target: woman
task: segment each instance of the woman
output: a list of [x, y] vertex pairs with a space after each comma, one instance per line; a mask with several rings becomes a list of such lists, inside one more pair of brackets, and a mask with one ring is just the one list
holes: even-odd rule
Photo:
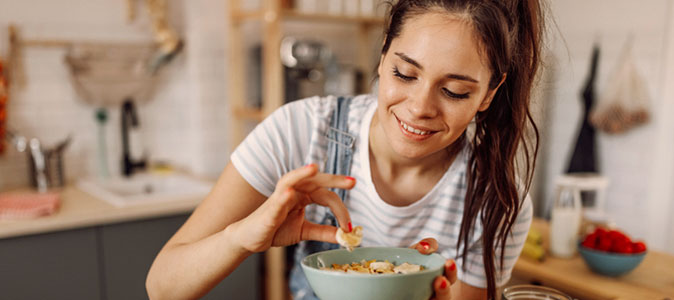
[[[498, 286], [505, 284], [522, 247], [531, 221], [532, 207], [527, 194], [536, 154], [538, 134], [529, 112], [530, 91], [538, 66], [542, 20], [538, 1], [532, 0], [401, 0], [391, 6], [378, 69], [378, 95], [362, 95], [346, 101], [330, 97], [305, 99], [285, 105], [260, 124], [236, 150], [213, 190], [160, 252], [148, 274], [147, 287], [151, 298], [195, 298], [204, 294], [230, 273], [248, 256], [275, 246], [287, 246], [308, 240], [336, 243], [333, 212], [340, 227], [347, 232], [356, 224], [364, 227], [363, 246], [411, 246], [423, 253], [438, 251], [448, 258], [444, 275], [436, 278], [433, 284], [436, 299], [495, 299]], [[296, 298], [310, 299], [314, 296], [303, 287], [301, 272], [294, 268], [291, 286]], [[518, 149], [524, 149], [526, 170], [524, 183], [518, 181], [515, 159]], [[529, 124], [535, 131], [536, 143], [532, 148], [524, 136]], [[320, 249], [303, 242], [298, 251], [302, 254]], [[468, 134], [466, 130], [473, 121], [474, 133]], [[333, 126], [339, 118], [343, 121], [337, 130]], [[343, 200], [328, 188], [336, 188]], [[341, 153], [336, 161], [332, 149]]]

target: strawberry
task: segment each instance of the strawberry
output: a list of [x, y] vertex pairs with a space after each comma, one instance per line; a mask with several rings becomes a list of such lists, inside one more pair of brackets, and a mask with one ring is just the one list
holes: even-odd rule
[[631, 242], [628, 236], [621, 232], [621, 231], [616, 230], [612, 230], [607, 233], [607, 234], [609, 238], [610, 238], [612, 242], [618, 241], [622, 241]]
[[595, 249], [597, 245], [598, 237], [597, 233], [595, 232], [586, 236], [582, 243], [582, 245], [588, 248]]
[[612, 245], [612, 241], [611, 240], [607, 235], [602, 235], [604, 236], [600, 236], [598, 241], [597, 246], [595, 249], [608, 252], [610, 251]]
[[603, 228], [601, 227], [597, 227], [594, 232], [595, 233], [599, 236], [602, 236], [608, 232]]
[[619, 238], [612, 240], [612, 244], [610, 250], [611, 252], [622, 253], [631, 253], [632, 251], [632, 246], [631, 242], [625, 240], [620, 238]]
[[638, 242], [632, 243], [632, 253], [639, 253], [643, 252], [647, 250], [645, 243], [644, 243], [640, 241]]

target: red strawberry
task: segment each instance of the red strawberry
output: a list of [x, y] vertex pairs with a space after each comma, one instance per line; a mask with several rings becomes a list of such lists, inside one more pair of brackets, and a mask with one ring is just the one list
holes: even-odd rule
[[609, 238], [613, 241], [625, 241], [630, 242], [630, 241], [629, 237], [620, 231], [616, 230], [612, 230], [607, 233], [607, 234]]
[[598, 237], [598, 236], [595, 231], [595, 233], [592, 233], [586, 236], [582, 243], [582, 245], [588, 248], [595, 249], [597, 245]]
[[611, 248], [612, 244], [612, 242], [610, 238], [608, 236], [604, 235], [602, 236], [600, 236], [598, 241], [596, 249], [602, 251], [604, 251], [609, 252]]
[[640, 241], [632, 244], [632, 253], [639, 253], [643, 252], [647, 250], [645, 243], [644, 243]]
[[618, 238], [612, 241], [611, 250], [611, 252], [622, 253], [631, 253], [632, 251], [632, 246], [630, 242], [622, 239]]

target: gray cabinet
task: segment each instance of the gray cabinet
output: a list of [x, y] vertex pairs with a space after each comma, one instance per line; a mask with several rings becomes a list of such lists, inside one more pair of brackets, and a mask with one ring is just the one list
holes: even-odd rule
[[97, 242], [95, 228], [84, 229], [6, 239], [0, 239], [0, 298], [20, 300], [25, 299], [101, 299], [98, 255], [97, 254]]
[[[102, 300], [131, 299], [147, 299], [145, 280], [148, 271], [156, 255], [164, 244], [183, 223], [187, 219], [187, 215], [175, 216], [107, 225], [90, 228], [5, 239], [0, 239], [0, 299], [98, 299]], [[261, 299], [260, 255], [253, 255], [246, 260], [229, 277], [224, 280], [202, 299]]]
[[163, 245], [184, 222], [188, 216], [176, 216], [171, 217], [100, 226], [98, 231], [102, 247], [101, 255], [103, 267], [104, 293], [107, 299], [142, 299], [147, 298], [145, 286], [145, 278], [155, 257]]

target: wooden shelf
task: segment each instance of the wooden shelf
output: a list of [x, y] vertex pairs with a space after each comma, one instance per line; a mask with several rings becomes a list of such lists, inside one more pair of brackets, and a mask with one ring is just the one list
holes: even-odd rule
[[384, 25], [384, 19], [379, 17], [351, 16], [340, 15], [322, 14], [313, 14], [305, 13], [294, 10], [283, 10], [281, 16], [290, 20], [301, 20], [315, 22], [338, 23], [349, 23], [367, 25]]
[[248, 107], [244, 107], [238, 106], [240, 107], [233, 107], [233, 109], [232, 109], [234, 117], [244, 120], [251, 120], [255, 121], [260, 122], [266, 117], [266, 114], [260, 109]]
[[[327, 23], [355, 24], [366, 25], [384, 25], [384, 19], [380, 17], [370, 16], [356, 16], [334, 15], [323, 13], [307, 13], [291, 9], [285, 9], [280, 11], [279, 17], [283, 20], [296, 20], [312, 22]], [[242, 11], [234, 13], [233, 16], [236, 22], [240, 22], [248, 20], [259, 20], [268, 19], [272, 20], [276, 17], [274, 12], [265, 12], [261, 10], [255, 10], [251, 11]]]
[[[261, 0], [261, 9], [243, 10], [241, 4], [243, 0], [227, 0], [229, 7], [229, 32], [227, 37], [229, 42], [227, 69], [229, 80], [228, 96], [231, 110], [231, 145], [233, 150], [245, 137], [246, 121], [261, 121], [284, 103], [284, 72], [280, 57], [281, 41], [284, 35], [283, 21], [304, 21], [307, 25], [316, 24], [335, 24], [354, 25], [358, 28], [353, 40], [357, 50], [357, 66], [366, 72], [364, 78], [369, 78], [368, 73], [371, 61], [371, 30], [384, 25], [384, 18], [377, 17], [351, 16], [306, 13], [290, 9], [284, 9], [279, 0]], [[243, 33], [242, 24], [247, 21], [260, 22], [262, 34], [262, 74], [261, 78], [262, 94], [262, 108], [247, 107], [246, 82], [246, 59], [247, 52], [243, 50], [247, 38], [251, 38]], [[272, 248], [265, 253], [264, 298], [268, 300], [289, 300], [287, 282], [285, 275], [285, 248]]]

